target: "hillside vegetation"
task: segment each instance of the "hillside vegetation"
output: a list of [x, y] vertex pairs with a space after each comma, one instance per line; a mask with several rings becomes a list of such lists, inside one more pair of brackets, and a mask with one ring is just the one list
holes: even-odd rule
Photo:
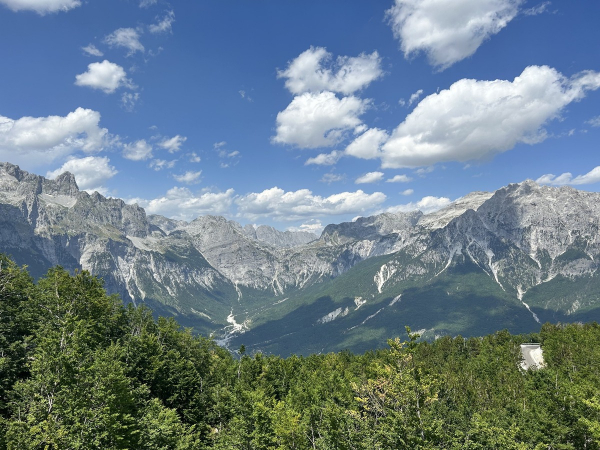
[[[154, 318], [149, 309], [124, 306], [119, 297], [106, 295], [101, 280], [84, 271], [72, 275], [60, 268], [53, 268], [35, 284], [27, 271], [0, 254], [0, 448], [15, 449], [409, 449], [429, 448], [462, 449], [600, 449], [600, 326], [593, 324], [543, 325], [538, 334], [513, 336], [504, 330], [482, 338], [442, 337], [432, 342], [418, 342], [418, 336], [408, 331], [407, 339], [390, 339], [389, 348], [358, 355], [346, 352], [283, 357], [260, 354], [246, 355], [242, 346], [235, 356], [216, 345], [214, 341], [183, 329], [172, 319]], [[519, 367], [521, 342], [540, 341], [544, 350], [546, 369], [524, 372]]]

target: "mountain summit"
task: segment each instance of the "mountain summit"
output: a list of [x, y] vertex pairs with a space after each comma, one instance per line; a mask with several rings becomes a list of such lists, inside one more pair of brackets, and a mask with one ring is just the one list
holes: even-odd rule
[[282, 232], [266, 226], [245, 226], [218, 216], [204, 216], [187, 223], [145, 213], [143, 208], [97, 194], [79, 191], [73, 175], [67, 172], [52, 180], [26, 172], [9, 163], [0, 163], [0, 251], [11, 255], [19, 264], [27, 264], [34, 276], [40, 276], [50, 267], [58, 264], [70, 270], [85, 269], [104, 278], [107, 291], [120, 294], [125, 301], [148, 305], [160, 314], [177, 316], [180, 322], [201, 332], [212, 333], [225, 345], [245, 344], [248, 349], [282, 353], [306, 353], [350, 348], [357, 351], [380, 346], [408, 326], [431, 338], [443, 334], [479, 335], [505, 328], [517, 333], [536, 330], [539, 322], [593, 320], [600, 318], [599, 276], [600, 244], [600, 194], [580, 191], [569, 187], [556, 188], [539, 185], [530, 180], [500, 188], [495, 193], [474, 192], [433, 213], [386, 213], [326, 227], [320, 237], [307, 233]]

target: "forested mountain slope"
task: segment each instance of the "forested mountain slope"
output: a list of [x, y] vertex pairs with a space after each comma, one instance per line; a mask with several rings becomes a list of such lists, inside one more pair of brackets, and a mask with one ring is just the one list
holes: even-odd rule
[[36, 278], [56, 264], [69, 270], [84, 269], [104, 278], [106, 290], [138, 305], [145, 304], [162, 314], [170, 315], [199, 332], [211, 333], [233, 349], [244, 343], [249, 349], [285, 354], [347, 349], [362, 350], [384, 346], [386, 339], [407, 324], [429, 338], [445, 334], [481, 335], [505, 328], [517, 333], [535, 330], [543, 321], [584, 321], [600, 319], [600, 278], [598, 273], [600, 253], [600, 194], [579, 191], [569, 187], [551, 188], [528, 181], [509, 185], [493, 193], [475, 192], [434, 213], [385, 213], [352, 222], [328, 225], [319, 238], [306, 233], [281, 232], [269, 227], [245, 227], [219, 216], [202, 216], [188, 223], [145, 214], [143, 209], [119, 200], [79, 191], [72, 174], [66, 173], [51, 181], [7, 163], [0, 163], [0, 251], [10, 254], [20, 264], [27, 264]]

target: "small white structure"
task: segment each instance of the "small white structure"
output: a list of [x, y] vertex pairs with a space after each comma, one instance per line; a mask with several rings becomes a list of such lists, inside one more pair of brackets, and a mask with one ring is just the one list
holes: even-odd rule
[[521, 367], [524, 370], [534, 369], [533, 370], [544, 368], [545, 364], [543, 356], [543, 352], [540, 344], [536, 343], [527, 343], [525, 344], [521, 344], [521, 352], [522, 356]]

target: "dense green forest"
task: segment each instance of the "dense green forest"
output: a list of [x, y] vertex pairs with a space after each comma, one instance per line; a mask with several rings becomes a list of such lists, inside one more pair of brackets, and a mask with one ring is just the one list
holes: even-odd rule
[[[118, 297], [106, 295], [100, 280], [83, 271], [72, 275], [60, 268], [54, 268], [35, 284], [27, 271], [0, 254], [0, 449], [404, 449], [434, 448], [453, 449], [600, 449], [600, 326], [594, 324], [544, 325], [538, 334], [514, 336], [505, 331], [481, 338], [444, 337], [432, 342], [421, 342], [409, 331], [407, 340], [392, 339], [387, 349], [355, 355], [348, 352], [283, 358], [261, 354], [247, 355], [241, 347], [235, 356], [216, 345], [213, 340], [193, 335], [171, 319], [154, 319], [149, 309], [124, 306]], [[542, 342], [547, 368], [525, 372], [519, 367], [521, 342]]]

